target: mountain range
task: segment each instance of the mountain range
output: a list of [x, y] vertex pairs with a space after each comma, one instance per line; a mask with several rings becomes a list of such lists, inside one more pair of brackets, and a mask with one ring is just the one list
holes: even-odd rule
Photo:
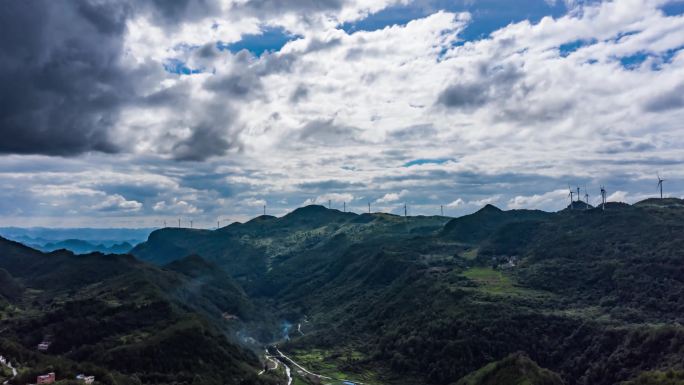
[[133, 246], [144, 241], [154, 229], [149, 228], [52, 228], [32, 227], [28, 228], [10, 227], [1, 227], [0, 236], [26, 245], [39, 250], [49, 252], [61, 249], [65, 249], [78, 254], [85, 254], [93, 252], [125, 254], [131, 250]]
[[[214, 230], [167, 228], [154, 231], [127, 255], [43, 253], [11, 241], [0, 240], [1, 353], [23, 368], [12, 383], [24, 383], [37, 374], [51, 369], [64, 379], [86, 370], [106, 384], [252, 384], [287, 383], [286, 366], [294, 384], [336, 383], [381, 384], [584, 384], [682, 384], [684, 348], [684, 200], [649, 199], [633, 205], [611, 203], [603, 207], [572, 206], [555, 213], [532, 210], [501, 210], [489, 204], [472, 215], [456, 218], [437, 216], [404, 217], [382, 213], [356, 214], [310, 205], [280, 217], [262, 216]], [[48, 352], [37, 352], [35, 346], [45, 338], [52, 340]]]

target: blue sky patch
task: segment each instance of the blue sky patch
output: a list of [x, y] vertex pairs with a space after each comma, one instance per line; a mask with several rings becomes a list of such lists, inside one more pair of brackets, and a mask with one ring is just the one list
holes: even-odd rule
[[620, 56], [619, 60], [624, 69], [632, 70], [640, 67], [643, 62], [647, 60], [651, 55], [650, 53], [646, 52], [639, 52], [632, 55], [621, 57]]
[[260, 34], [251, 34], [243, 35], [241, 40], [233, 43], [226, 43], [218, 42], [216, 47], [220, 50], [228, 50], [234, 53], [244, 50], [251, 52], [254, 56], [260, 56], [265, 52], [272, 52], [279, 51], [287, 42], [300, 38], [300, 36], [292, 34], [281, 27], [267, 27], [262, 30]]
[[402, 166], [405, 167], [410, 167], [415, 165], [432, 164], [442, 164], [450, 160], [451, 159], [445, 158], [437, 158], [433, 159], [425, 158], [422, 158], [413, 160], [407, 162]]
[[673, 59], [678, 53], [684, 49], [683, 45], [678, 47], [674, 48], [657, 53], [645, 51], [638, 52], [632, 55], [621, 57], [619, 59], [620, 63], [625, 69], [632, 70], [639, 68], [644, 62], [650, 58], [654, 59], [650, 67], [652, 71], [661, 71], [664, 64], [671, 63]]
[[684, 1], [680, 0], [676, 1], [673, 1], [666, 4], [661, 7], [661, 10], [668, 16], [676, 16], [684, 14]]
[[187, 75], [198, 74], [204, 71], [201, 69], [192, 69], [187, 66], [186, 63], [178, 59], [168, 59], [162, 64], [165, 70], [170, 73], [181, 75]]
[[605, 41], [618, 42], [622, 39], [629, 36], [635, 35], [641, 32], [642, 31], [634, 30], [632, 31], [626, 31], [618, 33], [614, 38], [608, 39]]
[[382, 29], [388, 26], [399, 25], [404, 25], [412, 20], [421, 18], [428, 15], [418, 7], [410, 5], [399, 5], [389, 7], [370, 15], [363, 19], [353, 22], [348, 22], [341, 25], [341, 29], [348, 33], [352, 33], [358, 31], [373, 31]]
[[592, 39], [588, 40], [578, 40], [560, 45], [559, 50], [560, 56], [565, 57], [569, 56], [572, 53], [583, 47], [592, 45], [597, 43], [597, 39]]
[[567, 9], [563, 1], [557, 1], [552, 6], [546, 0], [530, 0], [511, 6], [509, 0], [479, 0], [474, 2], [470, 0], [420, 0], [408, 4], [389, 7], [356, 22], [342, 24], [340, 28], [349, 33], [360, 31], [372, 31], [395, 25], [404, 25], [413, 20], [422, 18], [441, 10], [452, 12], [470, 12], [473, 20], [459, 36], [466, 41], [472, 41], [488, 37], [491, 33], [512, 23], [528, 20], [535, 23], [547, 16], [559, 17], [567, 13]]
[[670, 63], [677, 54], [679, 52], [683, 50], [684, 50], [684, 46], [680, 46], [675, 48], [667, 50], [660, 56], [663, 62], [666, 63]]

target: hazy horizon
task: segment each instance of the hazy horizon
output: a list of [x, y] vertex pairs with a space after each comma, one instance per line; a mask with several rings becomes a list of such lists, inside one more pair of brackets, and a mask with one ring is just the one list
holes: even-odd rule
[[462, 216], [490, 202], [504, 209], [525, 208], [557, 211], [567, 205], [568, 185], [588, 190], [590, 203], [598, 203], [600, 186], [606, 186], [609, 200], [631, 203], [657, 195], [657, 173], [665, 179], [664, 196], [684, 197], [684, 129], [684, 3], [680, 0], [530, 0], [511, 7], [506, 1], [438, 0], [338, 0], [322, 2], [237, 1], [123, 2], [8, 2], [0, 12], [0, 45], [5, 53], [0, 61], [0, 133], [5, 139], [0, 144], [0, 226], [91, 227], [156, 227], [179, 216], [208, 227], [220, 220], [243, 221], [260, 213], [265, 204], [269, 214], [282, 215], [293, 208], [317, 201], [362, 212], [370, 200], [375, 210], [402, 215], [405, 203], [415, 215], [435, 215], [443, 204], [447, 216]]

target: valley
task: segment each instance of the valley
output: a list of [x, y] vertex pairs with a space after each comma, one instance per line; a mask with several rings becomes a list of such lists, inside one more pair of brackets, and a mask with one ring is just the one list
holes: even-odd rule
[[[100, 383], [307, 384], [407, 385], [412, 384], [488, 384], [491, 378], [511, 376], [536, 384], [643, 384], [668, 372], [677, 377], [684, 347], [682, 262], [684, 246], [684, 203], [678, 199], [609, 206], [606, 210], [566, 210], [556, 213], [523, 210], [503, 211], [490, 205], [466, 217], [403, 217], [384, 214], [354, 214], [307, 205], [281, 218], [261, 216], [243, 224], [235, 223], [215, 231], [171, 228], [158, 230], [131, 251], [133, 256], [93, 254], [79, 256], [63, 251], [47, 254], [4, 240], [0, 254], [2, 309], [0, 349], [19, 369], [11, 384], [26, 384], [31, 377], [50, 369], [63, 379], [81, 372], [95, 373]], [[36, 351], [34, 347], [46, 338], [51, 343], [46, 353]]]
[[0, 0], [0, 385], [684, 385], [684, 0]]

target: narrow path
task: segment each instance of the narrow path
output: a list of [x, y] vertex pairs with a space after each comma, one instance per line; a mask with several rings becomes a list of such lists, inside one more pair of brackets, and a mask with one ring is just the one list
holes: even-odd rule
[[333, 380], [333, 378], [313, 373], [309, 371], [300, 365], [289, 357], [285, 355], [276, 347], [274, 347], [276, 351], [280, 356], [281, 357], [285, 359], [304, 372], [310, 375], [321, 378], [326, 379]]
[[268, 364], [266, 364], [266, 369], [262, 370], [257, 374], [261, 375], [267, 371], [273, 370], [277, 370], [279, 366], [279, 361], [275, 359], [270, 355], [269, 354], [267, 349], [266, 352], [265, 359], [271, 362], [275, 365], [272, 367], [268, 367]]
[[287, 385], [291, 385], [293, 380], [291, 374], [291, 370], [287, 365], [283, 364], [285, 368], [287, 377], [288, 380]]
[[311, 372], [306, 369], [293, 360], [289, 357], [285, 355], [275, 346], [273, 347], [279, 355], [281, 357], [288, 361], [293, 365], [299, 369], [307, 374], [323, 379], [331, 380], [350, 383], [357, 385], [365, 385], [365, 383], [346, 379], [339, 379], [326, 376]]

